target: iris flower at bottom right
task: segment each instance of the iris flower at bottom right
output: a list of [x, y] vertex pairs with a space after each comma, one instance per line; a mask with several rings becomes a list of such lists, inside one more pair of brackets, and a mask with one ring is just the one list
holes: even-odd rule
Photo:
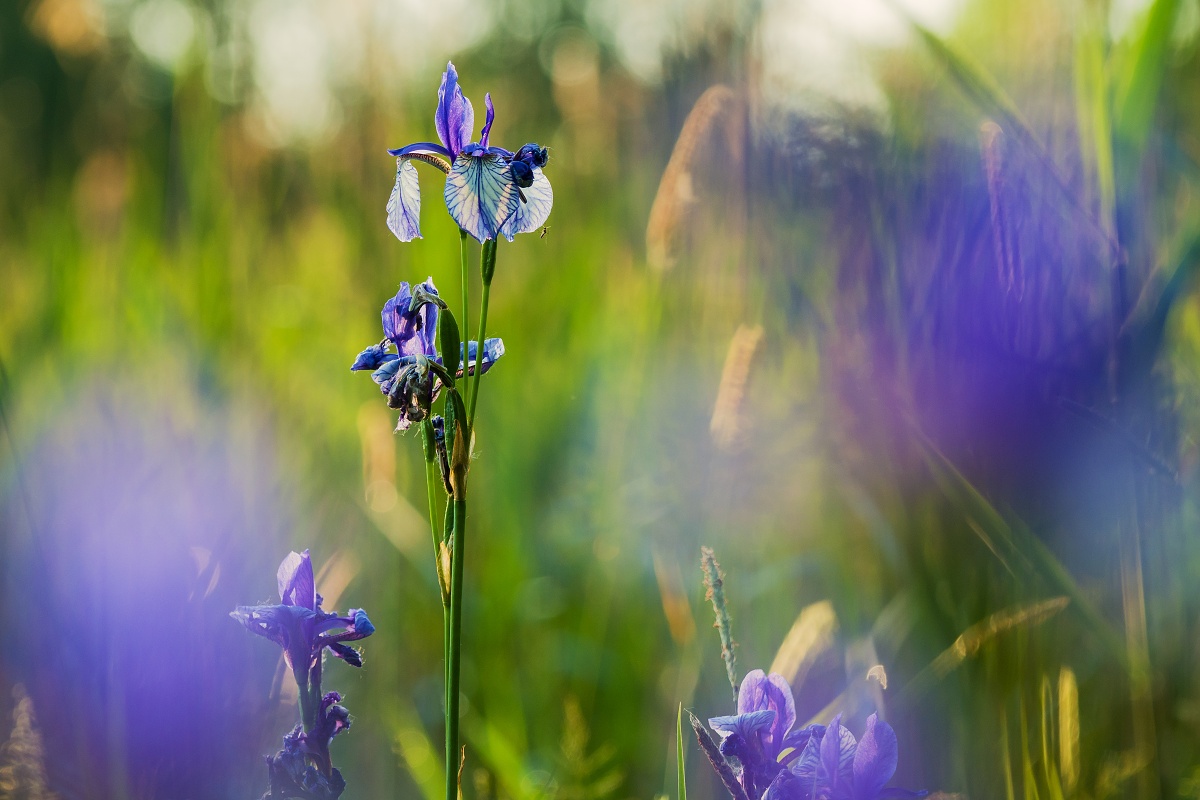
[[898, 761], [897, 737], [892, 727], [873, 714], [866, 720], [866, 729], [859, 741], [842, 725], [840, 713], [834, 718], [821, 736], [810, 738], [801, 753], [773, 783], [766, 793], [766, 800], [882, 800], [926, 797], [928, 792], [886, 786], [895, 773]]

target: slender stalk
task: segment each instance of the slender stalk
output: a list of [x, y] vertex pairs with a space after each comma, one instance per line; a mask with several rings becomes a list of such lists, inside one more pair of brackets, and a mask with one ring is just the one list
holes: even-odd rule
[[461, 641], [463, 595], [463, 574], [466, 502], [461, 495], [454, 499], [454, 526], [451, 577], [451, 600], [449, 634], [449, 676], [447, 688], [446, 747], [446, 800], [458, 800], [458, 772], [460, 741], [459, 719], [460, 707]]
[[495, 269], [496, 253], [498, 243], [496, 239], [486, 240], [482, 247], [480, 264], [481, 268], [482, 294], [480, 320], [477, 339], [476, 364], [475, 372], [474, 391], [466, 398], [468, 407], [467, 424], [468, 430], [473, 430], [479, 385], [482, 375], [483, 358], [490, 288]]
[[[462, 310], [461, 325], [460, 330], [464, 332], [464, 336], [469, 335], [469, 280], [467, 246], [467, 239], [468, 235], [465, 230], [460, 229], [460, 259]], [[463, 346], [462, 361], [464, 373], [464, 400], [466, 400], [470, 389], [467, 370], [468, 343], [464, 337]], [[448, 356], [444, 353], [443, 360]]]
[[482, 371], [485, 337], [490, 291], [490, 280], [483, 283], [479, 326], [478, 331], [474, 388], [470, 395], [468, 411], [468, 430], [474, 430], [474, 424], [477, 401], [480, 387], [479, 383], [482, 376]]
[[293, 677], [297, 685], [301, 716], [304, 732], [311, 731], [315, 718], [315, 708], [312, 701], [308, 668], [293, 669]]
[[441, 561], [441, 534], [437, 520], [436, 488], [442, 485], [436, 462], [437, 457], [434, 442], [433, 426], [431, 420], [427, 419], [421, 423], [421, 432], [424, 450], [427, 491], [428, 513], [433, 543], [435, 564], [439, 581], [439, 592], [443, 579]]
[[310, 712], [313, 725], [317, 723], [319, 709], [323, 697], [321, 689], [322, 681], [322, 673], [324, 653], [322, 648], [317, 654], [308, 679], [309, 683], [308, 688], [310, 695]]

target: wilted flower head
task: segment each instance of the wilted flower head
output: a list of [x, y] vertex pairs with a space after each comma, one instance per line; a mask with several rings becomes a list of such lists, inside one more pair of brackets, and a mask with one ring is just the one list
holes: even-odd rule
[[362, 666], [361, 654], [346, 643], [368, 637], [376, 630], [363, 609], [350, 609], [345, 617], [321, 609], [322, 598], [316, 591], [309, 550], [300, 553], [292, 552], [281, 563], [276, 574], [281, 603], [273, 605], [240, 606], [229, 615], [253, 632], [272, 640], [283, 649], [285, 658], [294, 673], [307, 672], [321, 656], [322, 650], [327, 647], [338, 657], [357, 668]]
[[387, 205], [388, 226], [402, 242], [419, 238], [420, 190], [413, 159], [432, 164], [447, 174], [444, 197], [450, 215], [461, 228], [481, 242], [502, 235], [511, 242], [517, 233], [534, 232], [546, 222], [553, 204], [552, 187], [542, 171], [548, 160], [547, 150], [532, 142], [513, 152], [490, 144], [489, 139], [495, 114], [490, 94], [485, 95], [486, 118], [478, 141], [472, 142], [474, 119], [473, 106], [463, 94], [453, 64], [449, 62], [439, 89], [435, 125], [441, 143], [422, 142], [387, 151], [398, 158], [396, 181]]
[[262, 800], [288, 800], [292, 798], [303, 798], [307, 800], [337, 800], [345, 789], [346, 783], [339, 770], [330, 766], [327, 772], [309, 764], [308, 735], [304, 733], [301, 726], [297, 725], [290, 733], [284, 736], [282, 749], [274, 755], [266, 758], [271, 788]]
[[[442, 384], [429, 365], [430, 361], [449, 366], [437, 352], [435, 341], [439, 308], [444, 307], [432, 279], [410, 288], [407, 282], [401, 283], [397, 294], [386, 302], [382, 312], [384, 339], [360, 352], [351, 366], [352, 371], [372, 370], [372, 377], [388, 400], [389, 407], [402, 411], [396, 429], [401, 432], [428, 416], [433, 401], [439, 394]], [[497, 337], [485, 340], [482, 356], [478, 353], [478, 342], [462, 342], [455, 367], [456, 377], [461, 377], [465, 369], [472, 376], [477, 368], [485, 373], [504, 353], [503, 341]], [[397, 352], [390, 352], [393, 345]]]

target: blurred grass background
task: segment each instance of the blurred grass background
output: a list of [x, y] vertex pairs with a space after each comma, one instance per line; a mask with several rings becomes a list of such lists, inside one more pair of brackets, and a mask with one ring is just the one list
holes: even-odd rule
[[[556, 202], [548, 233], [501, 246], [489, 323], [509, 352], [484, 383], [473, 490], [464, 671], [468, 793], [475, 798], [675, 796], [674, 727], [678, 702], [704, 717], [728, 712], [730, 699], [699, 576], [699, 545], [713, 545], [726, 570], [741, 671], [773, 665], [793, 680], [800, 717], [883, 710], [901, 737], [900, 783], [976, 798], [1200, 797], [1197, 494], [1200, 310], [1192, 280], [1200, 254], [1200, 5], [1195, 0], [911, 3], [917, 26], [878, 3], [849, 3], [841, 16], [808, 3], [454, 2], [437, 15], [414, 4], [20, 0], [0, 5], [0, 504], [5, 646], [0, 671], [13, 733], [0, 756], [0, 787], [14, 797], [254, 797], [264, 788], [262, 762], [296, 715], [274, 649], [226, 619], [233, 605], [268, 600], [277, 563], [289, 549], [311, 547], [328, 607], [364, 606], [377, 625], [361, 673], [333, 664], [325, 679], [355, 713], [354, 729], [332, 747], [354, 797], [440, 793], [441, 630], [418, 441], [391, 434], [392, 420], [372, 383], [347, 371], [356, 352], [380, 337], [378, 310], [399, 282], [432, 276], [449, 298], [457, 286], [457, 237], [426, 174], [425, 240], [400, 246], [383, 223], [394, 167], [384, 148], [431, 138], [438, 75], [450, 54], [477, 109], [488, 90], [497, 104], [497, 142], [548, 144]], [[720, 796], [704, 763], [689, 753], [689, 789], [697, 799]]]

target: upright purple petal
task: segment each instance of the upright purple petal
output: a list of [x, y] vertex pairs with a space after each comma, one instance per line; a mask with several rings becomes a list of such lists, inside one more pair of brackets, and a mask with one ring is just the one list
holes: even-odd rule
[[481, 147], [486, 148], [488, 147], [490, 131], [493, 123], [495, 114], [492, 100], [489, 93], [485, 93], [485, 102], [486, 110], [485, 123], [482, 129], [480, 143]]
[[825, 731], [825, 726], [818, 724], [812, 724], [800, 729], [794, 729], [786, 735], [781, 749], [793, 749], [797, 756], [802, 753], [810, 740], [815, 738], [819, 742]]
[[448, 62], [447, 69], [442, 78], [442, 82], [438, 92], [439, 100], [435, 118], [435, 126], [442, 143], [448, 150], [453, 160], [471, 139], [473, 128], [473, 110], [458, 84], [458, 75], [452, 63]]
[[[412, 311], [413, 290], [407, 282], [402, 282], [395, 296], [386, 302], [382, 312], [384, 334], [396, 347], [400, 357], [419, 355], [432, 356], [436, 354], [435, 340], [437, 325], [438, 307], [432, 303], [423, 303], [417, 311]], [[430, 278], [421, 285], [427, 293], [436, 295], [437, 291]]]
[[281, 563], [277, 571], [277, 580], [280, 597], [283, 604], [299, 606], [311, 610], [315, 609], [316, 602], [315, 583], [309, 550], [307, 549], [301, 553], [291, 552]]
[[405, 320], [403, 315], [407, 314], [412, 297], [411, 289], [407, 282], [401, 282], [395, 296], [387, 300], [382, 311], [382, 324], [385, 337], [395, 343], [412, 335], [405, 328]]
[[888, 723], [879, 721], [876, 714], [872, 714], [867, 720], [866, 729], [856, 748], [853, 766], [854, 797], [858, 800], [874, 800], [893, 775], [896, 769], [898, 760], [898, 748], [896, 735]]
[[770, 727], [760, 733], [761, 741], [765, 752], [770, 759], [775, 760], [782, 750], [785, 737], [795, 722], [795, 712], [794, 701], [790, 687], [782, 676], [774, 673], [768, 676], [761, 670], [755, 670], [747, 674], [740, 688], [738, 702], [738, 713], [744, 714], [763, 709], [769, 709], [775, 712], [775, 718]]
[[[407, 355], [422, 355], [430, 357], [436, 356], [436, 337], [438, 322], [439, 307], [432, 303], [427, 303], [420, 308], [419, 312], [421, 323], [415, 338], [403, 353]], [[426, 291], [431, 294], [438, 295], [431, 276], [422, 284]]]
[[856, 740], [849, 730], [840, 725], [841, 713], [831, 721], [821, 741], [817, 784], [818, 790], [816, 796], [825, 800], [848, 800], [853, 786], [853, 764], [856, 747]]
[[789, 771], [802, 781], [802, 785], [811, 796], [820, 768], [820, 751], [823, 734], [815, 735], [808, 739], [798, 757], [792, 761], [789, 767]]

